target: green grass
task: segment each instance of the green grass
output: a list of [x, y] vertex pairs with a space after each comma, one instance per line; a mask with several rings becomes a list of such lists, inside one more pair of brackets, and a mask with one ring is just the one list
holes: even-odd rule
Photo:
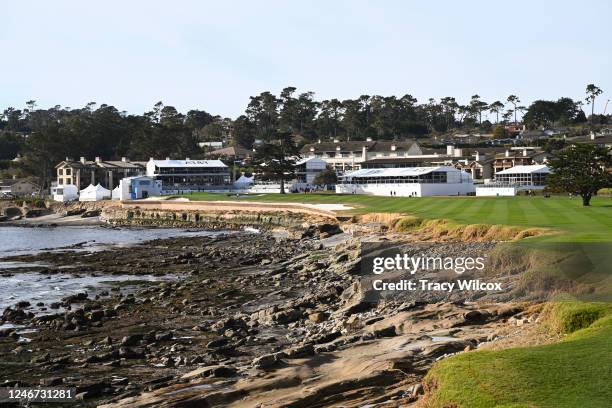
[[[426, 377], [426, 381], [432, 390], [428, 404], [430, 408], [453, 407], [478, 408], [501, 407], [509, 408], [530, 407], [570, 408], [577, 407], [609, 407], [612, 400], [611, 374], [612, 360], [612, 315], [609, 304], [572, 302], [561, 302], [550, 307], [548, 321], [554, 322], [551, 327], [559, 327], [562, 332], [573, 331], [571, 335], [557, 343], [533, 347], [524, 347], [495, 351], [479, 351], [463, 353], [435, 364]], [[594, 316], [600, 316], [593, 322]]]
[[612, 197], [594, 197], [591, 207], [582, 207], [580, 198], [558, 197], [545, 198], [541, 197], [434, 197], [412, 198], [355, 195], [317, 194], [260, 194], [237, 197], [216, 193], [195, 193], [184, 195], [191, 200], [224, 201], [289, 202], [319, 204], [317, 203], [343, 204], [355, 208], [349, 213], [356, 214], [379, 212], [404, 213], [428, 219], [437, 219], [444, 218], [460, 224], [495, 224], [550, 228], [565, 232], [553, 239], [574, 242], [612, 242]]

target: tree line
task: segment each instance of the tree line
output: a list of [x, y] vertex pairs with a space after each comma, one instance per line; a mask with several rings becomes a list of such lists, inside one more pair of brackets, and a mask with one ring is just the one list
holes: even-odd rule
[[[110, 105], [90, 103], [81, 109], [57, 106], [47, 109], [37, 108], [35, 100], [28, 101], [23, 109], [6, 108], [0, 116], [0, 166], [7, 166], [6, 161], [21, 155], [21, 169], [22, 173], [48, 179], [52, 175], [54, 165], [66, 157], [101, 157], [108, 160], [125, 156], [133, 159], [146, 160], [150, 157], [203, 157], [204, 153], [197, 142], [226, 140], [233, 145], [252, 148], [256, 139], [268, 144], [279, 144], [279, 140], [291, 139], [297, 146], [322, 139], [361, 140], [368, 138], [376, 140], [417, 138], [460, 131], [474, 131], [487, 132], [498, 125], [516, 122], [522, 117], [526, 125], [532, 128], [573, 124], [587, 121], [581, 102], [566, 97], [553, 101], [537, 100], [528, 107], [522, 106], [519, 96], [510, 95], [503, 101], [488, 102], [475, 93], [466, 104], [461, 104], [453, 97], [444, 97], [438, 101], [431, 99], [421, 104], [411, 95], [396, 96], [362, 95], [354, 99], [332, 99], [317, 101], [313, 92], [297, 92], [296, 87], [285, 87], [278, 96], [268, 91], [250, 97], [244, 113], [234, 120], [200, 110], [190, 110], [183, 114], [172, 106], [157, 102], [151, 110], [140, 115], [128, 113]], [[586, 103], [591, 104], [591, 122], [602, 123], [610, 120], [610, 116], [594, 115], [594, 101], [603, 91], [590, 83], [586, 89]], [[288, 143], [284, 142], [284, 150], [289, 149]]]

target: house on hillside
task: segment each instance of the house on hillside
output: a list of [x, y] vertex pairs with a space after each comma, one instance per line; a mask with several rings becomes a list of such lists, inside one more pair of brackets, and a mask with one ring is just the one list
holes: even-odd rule
[[0, 180], [0, 195], [25, 196], [31, 195], [38, 192], [40, 188], [38, 184], [33, 181], [29, 179], [21, 178], [23, 179], [14, 178], [9, 179]]
[[324, 160], [329, 166], [341, 174], [345, 172], [360, 169], [363, 162], [374, 159], [383, 158], [396, 158], [400, 159], [414, 157], [419, 157], [428, 156], [435, 157], [440, 153], [436, 152], [427, 152], [422, 149], [417, 142], [412, 140], [396, 141], [373, 141], [370, 137], [364, 141], [349, 141], [341, 142], [337, 139], [332, 142], [320, 142], [305, 145], [300, 152], [302, 156], [307, 158], [314, 157]]
[[121, 179], [128, 177], [144, 174], [145, 170], [144, 162], [139, 162], [131, 161], [124, 157], [119, 161], [107, 161], [97, 157], [92, 161], [86, 160], [85, 157], [81, 157], [77, 162], [68, 158], [56, 165], [57, 186], [68, 185], [75, 185], [80, 190], [85, 188], [90, 185], [100, 184], [107, 189], [111, 190], [118, 186]]
[[227, 159], [231, 161], [241, 161], [247, 159], [253, 158], [253, 151], [239, 146], [229, 146], [224, 148], [223, 148], [212, 151], [207, 154], [207, 157], [223, 159]]
[[507, 149], [502, 153], [495, 154], [492, 165], [493, 167], [493, 176], [500, 172], [507, 169], [518, 166], [541, 164], [545, 163], [550, 155], [539, 148], [521, 147]]

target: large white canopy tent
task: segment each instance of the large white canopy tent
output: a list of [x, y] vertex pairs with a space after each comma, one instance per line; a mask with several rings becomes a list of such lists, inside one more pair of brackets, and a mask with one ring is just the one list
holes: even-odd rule
[[80, 191], [79, 201], [97, 201], [105, 199], [111, 199], [111, 191], [103, 187], [99, 184], [95, 185], [95, 186], [90, 184], [88, 187]]

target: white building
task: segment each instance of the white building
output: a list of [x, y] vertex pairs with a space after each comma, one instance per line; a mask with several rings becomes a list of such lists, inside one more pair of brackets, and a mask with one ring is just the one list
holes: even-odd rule
[[342, 142], [338, 140], [331, 142], [321, 142], [305, 145], [301, 151], [302, 156], [307, 157], [315, 157], [323, 160], [333, 169], [340, 173], [361, 169], [361, 163], [369, 160], [387, 158], [394, 158], [399, 159], [417, 157], [421, 158], [426, 157], [433, 158], [437, 158], [445, 154], [442, 150], [437, 150], [421, 148], [417, 142], [412, 140], [400, 141], [373, 141], [370, 137], [363, 141], [346, 141]]
[[320, 173], [326, 169], [327, 164], [324, 160], [317, 158], [313, 157], [310, 157], [299, 160], [295, 165], [296, 186], [301, 187], [310, 187], [314, 186], [314, 180], [317, 176]]
[[447, 195], [449, 196], [474, 194], [474, 184], [470, 174], [455, 168], [447, 166], [432, 167], [389, 168], [369, 169], [363, 169], [348, 173], [341, 177], [336, 187], [336, 193], [351, 194], [367, 194], [385, 196], [393, 196], [414, 197]]
[[63, 202], [73, 201], [78, 199], [79, 197], [78, 193], [78, 189], [76, 185], [68, 184], [63, 185], [55, 186], [51, 187], [51, 194], [54, 201]]
[[120, 182], [118, 199], [122, 201], [144, 199], [155, 196], [160, 196], [162, 191], [162, 181], [146, 176], [135, 176], [122, 179]]
[[521, 191], [532, 190], [530, 191], [543, 190], [545, 187], [547, 178], [551, 171], [546, 165], [541, 164], [539, 165], [521, 165], [497, 172], [495, 175], [495, 179], [490, 182], [476, 188], [476, 196], [515, 196]]
[[146, 176], [162, 181], [162, 186], [164, 190], [204, 190], [220, 186], [228, 185], [230, 181], [229, 167], [219, 160], [191, 160], [187, 158], [186, 160], [158, 160], [150, 159], [146, 165]]

